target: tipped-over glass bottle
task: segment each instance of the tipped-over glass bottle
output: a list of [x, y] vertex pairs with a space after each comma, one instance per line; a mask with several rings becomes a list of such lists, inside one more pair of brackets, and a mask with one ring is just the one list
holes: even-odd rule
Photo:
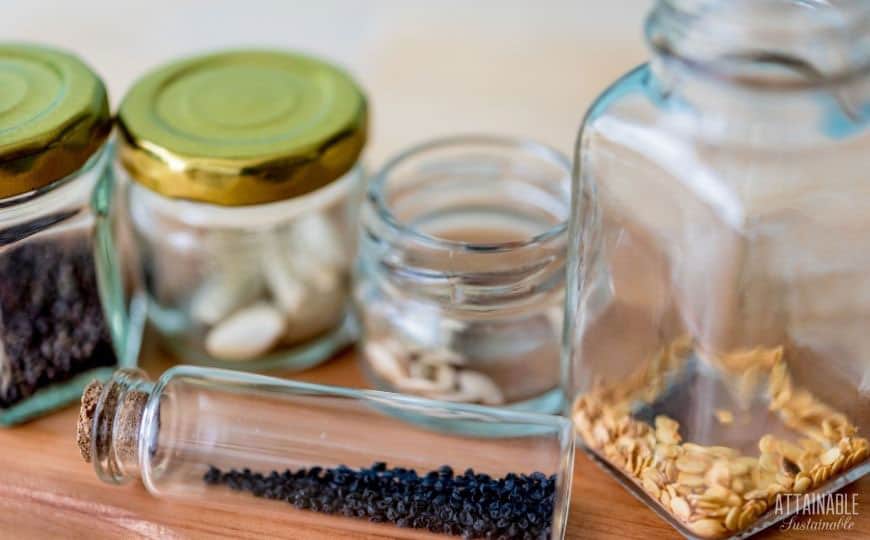
[[[451, 404], [375, 391], [360, 391], [294, 382], [252, 374], [201, 367], [177, 366], [152, 383], [141, 370], [119, 370], [107, 384], [95, 382], [84, 392], [77, 439], [84, 458], [93, 461], [98, 476], [108, 483], [123, 483], [138, 477], [154, 496], [211, 505], [261, 505], [267, 510], [312, 511], [327, 515], [330, 528], [353, 530], [359, 520], [477, 538], [563, 538], [569, 500], [574, 448], [570, 422], [561, 417], [506, 411], [470, 405]], [[424, 427], [436, 423], [451, 430], [450, 435]]]
[[804, 493], [826, 494], [870, 472], [867, 437], [870, 427], [870, 159], [870, 3], [862, 0], [659, 0], [647, 22], [647, 36], [654, 58], [615, 83], [589, 110], [577, 145], [572, 249], [567, 290], [566, 383], [574, 398], [573, 416], [584, 445], [614, 468], [632, 488], [688, 537], [744, 537], [787, 516], [811, 500]]

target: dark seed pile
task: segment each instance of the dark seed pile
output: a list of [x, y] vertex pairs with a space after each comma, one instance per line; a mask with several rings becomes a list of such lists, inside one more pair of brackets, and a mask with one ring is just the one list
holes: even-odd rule
[[0, 408], [8, 407], [30, 396], [44, 386], [66, 380], [77, 374], [96, 367], [114, 365], [116, 361], [100, 304], [90, 243], [84, 234], [47, 241], [25, 243], [0, 254]]
[[204, 476], [204, 481], [211, 485], [225, 485], [234, 490], [249, 492], [258, 497], [287, 501], [297, 508], [366, 519], [373, 522], [389, 522], [401, 527], [410, 527], [470, 538], [505, 539], [544, 539], [550, 537], [556, 484], [556, 477], [537, 473], [526, 475], [509, 474], [497, 479], [469, 470], [457, 476], [448, 465], [421, 476], [413, 469], [389, 468], [381, 461], [370, 468], [352, 469], [345, 466], [327, 469], [316, 467], [265, 475], [246, 469], [225, 472], [211, 466]]

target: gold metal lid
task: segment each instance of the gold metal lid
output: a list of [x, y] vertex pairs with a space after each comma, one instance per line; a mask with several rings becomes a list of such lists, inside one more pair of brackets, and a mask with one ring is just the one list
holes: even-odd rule
[[71, 54], [46, 47], [24, 44], [0, 44], [0, 198], [11, 197], [43, 187], [67, 176], [80, 169], [105, 141], [111, 129], [111, 119], [105, 86], [96, 74], [83, 62]]
[[229, 206], [265, 203], [302, 195], [328, 184], [350, 170], [358, 159], [366, 140], [367, 108], [365, 96], [351, 78], [338, 68], [308, 56], [278, 51], [228, 51], [179, 61], [153, 71], [138, 81], [123, 100], [118, 119], [123, 139], [118, 150], [121, 162], [136, 181], [165, 196]]

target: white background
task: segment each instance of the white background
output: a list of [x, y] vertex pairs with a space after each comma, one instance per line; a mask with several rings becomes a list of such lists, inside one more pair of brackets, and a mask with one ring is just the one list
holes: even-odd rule
[[112, 0], [0, 0], [0, 40], [36, 41], [72, 49], [89, 62], [106, 80], [115, 105], [134, 79], [144, 71], [175, 57], [227, 46], [257, 46], [294, 48], [323, 56], [346, 67], [366, 89], [372, 103], [372, 135], [366, 158], [374, 167], [402, 147], [436, 135], [466, 132], [492, 132], [533, 137], [570, 152], [583, 114], [591, 102], [608, 84], [648, 56], [642, 39], [642, 20], [652, 0], [162, 0], [142, 1]]

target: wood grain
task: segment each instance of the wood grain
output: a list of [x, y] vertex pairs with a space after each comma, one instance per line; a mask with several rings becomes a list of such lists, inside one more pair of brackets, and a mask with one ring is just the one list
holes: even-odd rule
[[[91, 540], [102, 538], [278, 538], [323, 540], [337, 538], [375, 539], [384, 538], [423, 538], [431, 535], [353, 520], [352, 530], [348, 521], [282, 507], [267, 509], [208, 508], [159, 500], [151, 496], [137, 483], [119, 487], [108, 486], [97, 479], [91, 466], [81, 460], [74, 442], [76, 407], [71, 407], [53, 415], [19, 427], [0, 431], [0, 538], [79, 538]], [[576, 459], [568, 535], [571, 539], [631, 539], [646, 540], [678, 537], [675, 531], [580, 452]], [[866, 504], [870, 478], [865, 478], [847, 489], [859, 495], [859, 513], [851, 530], [816, 532], [770, 530], [759, 536], [766, 539], [822, 539], [853, 540], [870, 538], [870, 508]], [[365, 385], [350, 352], [325, 365], [292, 378], [300, 380], [359, 387]], [[150, 366], [155, 373], [166, 366]], [[830, 515], [816, 519], [836, 520]]]

